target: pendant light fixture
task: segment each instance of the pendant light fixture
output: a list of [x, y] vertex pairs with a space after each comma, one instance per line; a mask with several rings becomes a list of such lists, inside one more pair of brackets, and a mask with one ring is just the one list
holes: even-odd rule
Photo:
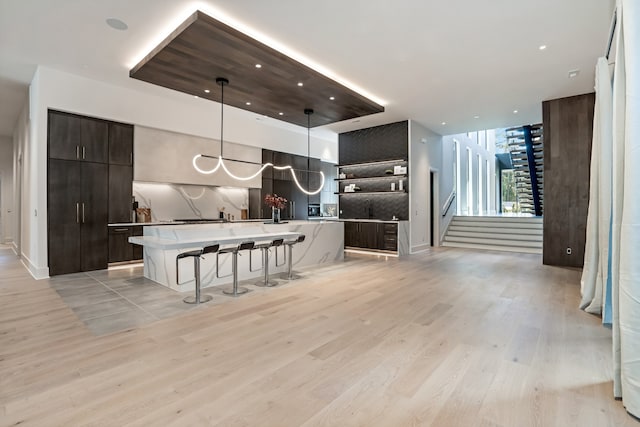
[[[195, 170], [203, 174], [214, 174], [218, 169], [222, 168], [229, 177], [241, 181], [247, 181], [256, 178], [269, 166], [277, 170], [284, 170], [289, 169], [293, 179], [298, 188], [304, 193], [308, 195], [314, 195], [319, 193], [323, 188], [325, 181], [324, 173], [320, 171], [321, 181], [319, 188], [313, 191], [309, 191], [301, 186], [291, 165], [281, 166], [276, 166], [271, 163], [260, 164], [253, 162], [238, 160], [233, 160], [236, 162], [256, 165], [260, 166], [259, 170], [252, 175], [245, 177], [235, 176], [226, 166], [223, 159], [223, 149], [224, 145], [223, 132], [224, 110], [224, 86], [229, 85], [229, 80], [222, 77], [217, 77], [216, 82], [221, 88], [221, 108], [220, 155], [216, 157], [211, 155], [199, 154], [195, 155], [192, 160], [192, 164]], [[218, 159], [216, 166], [209, 170], [202, 169], [197, 164], [198, 158], [207, 158]], [[308, 117], [307, 135], [308, 150], [307, 172], [310, 173], [309, 168], [310, 129], [310, 115], [314, 111], [310, 109], [303, 110]]]

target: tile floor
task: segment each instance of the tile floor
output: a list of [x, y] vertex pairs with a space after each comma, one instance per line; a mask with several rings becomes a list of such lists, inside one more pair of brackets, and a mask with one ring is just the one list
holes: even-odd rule
[[[65, 303], [87, 327], [93, 335], [99, 336], [133, 328], [162, 319], [174, 317], [192, 310], [197, 310], [199, 306], [182, 302], [184, 297], [191, 295], [191, 292], [179, 293], [156, 283], [144, 277], [142, 265], [131, 267], [55, 276], [47, 280]], [[227, 285], [202, 289], [202, 294], [211, 294], [214, 298], [206, 306], [221, 304], [237, 299], [221, 293]], [[248, 288], [250, 292], [268, 292], [273, 289], [255, 286], [256, 278], [245, 281], [240, 281], [239, 285]], [[327, 266], [315, 266], [298, 272], [302, 278], [311, 273], [315, 274], [331, 268]], [[304, 280], [289, 282], [275, 278], [280, 282], [280, 286], [293, 286], [295, 282], [303, 282]]]

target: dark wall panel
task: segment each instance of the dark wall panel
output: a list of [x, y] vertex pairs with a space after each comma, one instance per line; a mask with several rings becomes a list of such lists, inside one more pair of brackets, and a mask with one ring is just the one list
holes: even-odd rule
[[[544, 214], [543, 263], [549, 265], [583, 267], [586, 236], [586, 225], [589, 197], [590, 162], [592, 141], [595, 94], [592, 93], [543, 102], [544, 154]], [[572, 254], [566, 253], [569, 247]]]
[[[339, 192], [343, 192], [345, 184], [356, 184], [360, 189], [361, 193], [376, 192], [376, 194], [344, 194], [339, 196], [339, 218], [356, 219], [372, 219], [391, 220], [394, 216], [402, 220], [409, 220], [409, 214], [408, 177], [394, 176], [385, 176], [385, 169], [393, 169], [394, 163], [352, 166], [338, 169], [352, 179], [348, 181], [340, 181], [338, 186]], [[339, 134], [339, 164], [344, 165], [390, 160], [408, 160], [408, 120]], [[390, 186], [391, 182], [395, 182], [398, 191], [401, 178], [406, 192], [390, 192]], [[355, 180], [363, 177], [381, 177], [378, 179]], [[378, 193], [382, 191], [389, 192], [388, 194]], [[406, 166], [407, 162], [397, 164]]]
[[403, 121], [390, 124], [373, 127], [339, 134], [339, 164], [345, 164], [358, 163], [396, 159], [408, 159], [408, 121]]

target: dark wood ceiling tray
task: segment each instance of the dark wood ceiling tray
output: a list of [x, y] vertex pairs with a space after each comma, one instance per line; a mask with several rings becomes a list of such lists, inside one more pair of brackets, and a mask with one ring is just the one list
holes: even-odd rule
[[311, 108], [316, 112], [310, 117], [312, 127], [324, 125], [384, 111], [384, 107], [297, 61], [221, 22], [197, 10], [171, 34], [130, 71], [130, 77], [203, 98], [220, 102], [220, 88], [214, 83], [217, 77], [226, 77], [231, 83], [225, 87], [224, 100], [225, 104], [302, 126], [307, 127], [307, 117], [304, 113], [304, 108]]

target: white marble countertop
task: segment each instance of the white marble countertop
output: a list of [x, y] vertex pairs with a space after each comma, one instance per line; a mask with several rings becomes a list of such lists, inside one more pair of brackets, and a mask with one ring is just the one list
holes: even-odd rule
[[409, 222], [406, 220], [391, 220], [371, 219], [345, 219], [341, 218], [337, 220], [343, 222], [365, 222], [386, 223], [390, 223]]
[[109, 223], [108, 226], [111, 227], [119, 227], [142, 226], [147, 226], [166, 225], [170, 225], [183, 224], [183, 222], [167, 221], [158, 221], [154, 222], [145, 222], [147, 223], [142, 222], [120, 223]]
[[[119, 227], [142, 226], [172, 225], [195, 224], [192, 222], [183, 221], [165, 220], [161, 220], [163, 221], [145, 222], [115, 223], [109, 223], [108, 226], [111, 227]], [[249, 219], [245, 220], [216, 221], [209, 222], [213, 224], [243, 223], [260, 222], [268, 221], [265, 219]]]
[[177, 240], [162, 238], [154, 236], [139, 236], [129, 237], [129, 242], [131, 243], [158, 249], [178, 249], [198, 247], [219, 244], [222, 246], [236, 244], [247, 241], [262, 242], [277, 239], [292, 239], [297, 238], [300, 233], [285, 231], [274, 233], [260, 233], [243, 235], [208, 237], [192, 239], [183, 239]]

